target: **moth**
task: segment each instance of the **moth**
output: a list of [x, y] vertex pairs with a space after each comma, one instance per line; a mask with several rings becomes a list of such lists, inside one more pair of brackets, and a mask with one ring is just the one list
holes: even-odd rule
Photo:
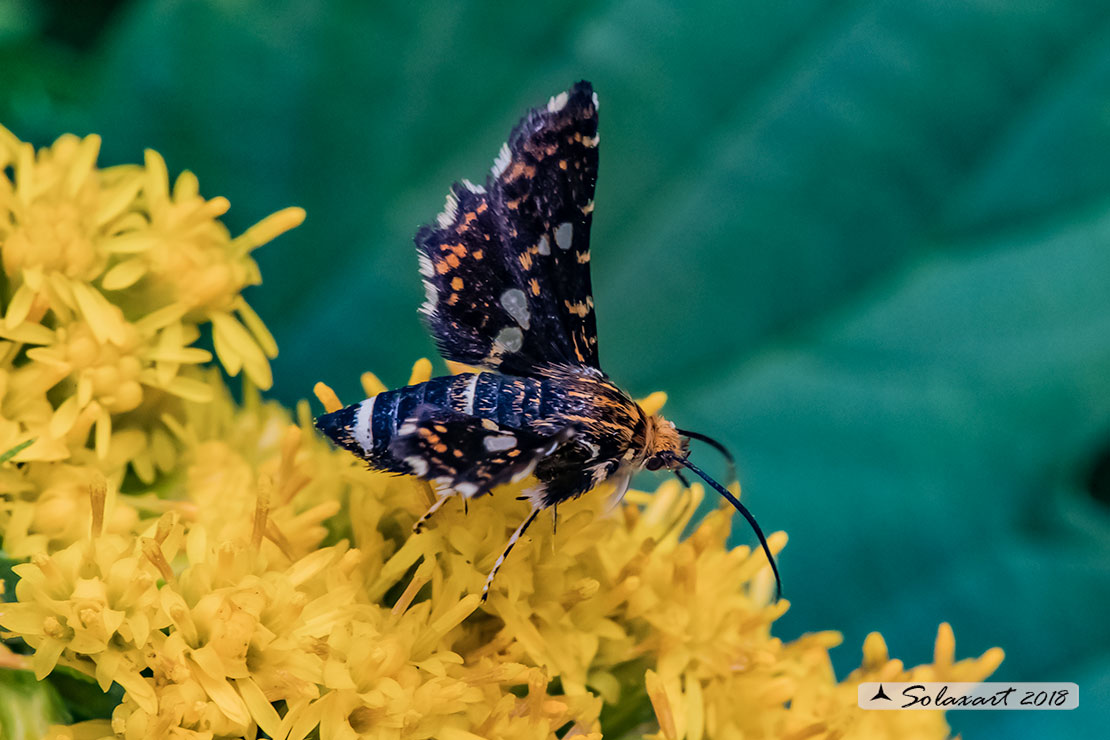
[[417, 532], [452, 495], [468, 500], [491, 492], [496, 486], [534, 475], [536, 482], [524, 494], [532, 509], [509, 538], [483, 586], [482, 600], [511, 549], [540, 512], [611, 481], [622, 496], [633, 474], [642, 469], [675, 471], [686, 468], [706, 481], [749, 521], [769, 561], [781, 593], [781, 583], [775, 561], [755, 518], [730, 491], [689, 461], [689, 439], [705, 441], [732, 459], [723, 446], [709, 437], [680, 429], [659, 415], [649, 415], [608, 377], [600, 365], [590, 273], [590, 232], [598, 167], [598, 99], [589, 82], [581, 81], [523, 117], [502, 147], [483, 186], [464, 180], [453, 185], [435, 222], [419, 229], [414, 239], [427, 300], [419, 310], [445, 359], [479, 369], [385, 392], [317, 419], [316, 426], [328, 437], [381, 471], [413, 475], [434, 485], [437, 501], [415, 526]]

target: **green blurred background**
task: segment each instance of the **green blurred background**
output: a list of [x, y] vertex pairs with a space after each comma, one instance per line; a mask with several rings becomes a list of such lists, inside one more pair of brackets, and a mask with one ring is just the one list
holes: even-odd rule
[[[414, 358], [435, 353], [414, 312], [422, 298], [410, 236], [437, 213], [452, 179], [481, 179], [518, 116], [581, 77], [593, 81], [601, 100], [602, 161], [594, 223], [593, 266], [603, 364], [635, 395], [665, 388], [670, 419], [723, 440], [739, 454], [746, 500], [767, 530], [787, 529], [792, 539], [780, 562], [791, 610], [778, 626], [781, 638], [830, 627], [846, 634], [834, 656], [840, 676], [857, 664], [865, 633], [881, 630], [895, 655], [912, 664], [929, 660], [937, 623], [951, 621], [962, 657], [999, 645], [1008, 653], [997, 679], [1078, 681], [1082, 708], [1074, 712], [956, 712], [948, 718], [967, 737], [1097, 737], [1110, 721], [1110, 6], [1100, 1], [661, 2], [329, 2], [141, 0], [73, 3], [0, 0], [0, 123], [39, 146], [66, 132], [104, 136], [101, 164], [140, 162], [144, 146], [160, 150], [173, 172], [194, 170], [207, 196], [227, 195], [233, 233], [288, 204], [307, 208], [306, 225], [256, 253], [266, 282], [248, 296], [280, 342], [272, 395], [291, 404], [323, 379], [354, 402], [361, 370], [401, 385]], [[722, 474], [711, 449], [696, 459]], [[753, 540], [738, 519], [737, 542]]]

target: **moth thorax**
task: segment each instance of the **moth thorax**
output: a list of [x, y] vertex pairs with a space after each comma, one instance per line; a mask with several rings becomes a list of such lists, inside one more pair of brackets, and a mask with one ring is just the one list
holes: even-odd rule
[[648, 416], [645, 432], [644, 459], [649, 460], [662, 454], [668, 458], [674, 457], [685, 458], [688, 453], [688, 443], [677, 431], [673, 423], [659, 415]]

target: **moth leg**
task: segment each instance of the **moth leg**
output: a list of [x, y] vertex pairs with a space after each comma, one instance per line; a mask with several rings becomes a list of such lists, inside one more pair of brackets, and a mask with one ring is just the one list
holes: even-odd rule
[[[427, 522], [435, 512], [439, 510], [452, 496], [448, 494], [446, 495], [437, 495], [437, 499], [419, 519], [413, 525], [412, 530], [414, 534], [419, 534], [423, 529]], [[466, 501], [464, 496], [464, 502]]]
[[483, 603], [487, 600], [489, 590], [496, 575], [513, 547], [536, 517], [543, 507], [534, 507], [529, 514], [516, 529], [507, 542], [502, 552], [494, 564], [488, 575], [482, 590], [481, 599]]
[[[535, 471], [539, 483], [526, 491], [522, 498], [541, 508], [546, 508], [565, 501], [574, 499], [595, 488], [611, 478], [620, 468], [620, 462], [616, 460], [609, 460], [586, 467], [578, 467], [552, 456], [540, 462]], [[614, 481], [621, 496], [627, 487], [627, 482], [618, 479]]]
[[614, 487], [606, 504], [605, 513], [611, 512], [617, 508], [623, 500], [629, 488], [633, 472], [630, 467], [627, 471], [621, 472], [616, 475], [613, 480]]

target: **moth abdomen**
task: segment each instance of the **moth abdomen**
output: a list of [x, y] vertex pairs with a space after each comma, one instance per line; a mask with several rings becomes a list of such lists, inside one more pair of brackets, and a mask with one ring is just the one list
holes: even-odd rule
[[383, 392], [361, 402], [321, 416], [316, 421], [317, 427], [341, 446], [378, 467], [394, 472], [411, 473], [410, 466], [390, 453], [390, 445], [401, 427], [420, 407], [427, 406], [491, 421], [506, 429], [527, 429], [544, 420], [543, 412], [553, 412], [558, 405], [543, 381], [483, 372], [440, 377], [421, 383]]
[[473, 375], [436, 377], [426, 382], [386, 391], [339, 410], [322, 415], [316, 419], [316, 427], [341, 446], [378, 468], [391, 472], [406, 473], [412, 472], [409, 466], [389, 453], [390, 445], [404, 421], [420, 406], [429, 404], [450, 409], [471, 397]]

